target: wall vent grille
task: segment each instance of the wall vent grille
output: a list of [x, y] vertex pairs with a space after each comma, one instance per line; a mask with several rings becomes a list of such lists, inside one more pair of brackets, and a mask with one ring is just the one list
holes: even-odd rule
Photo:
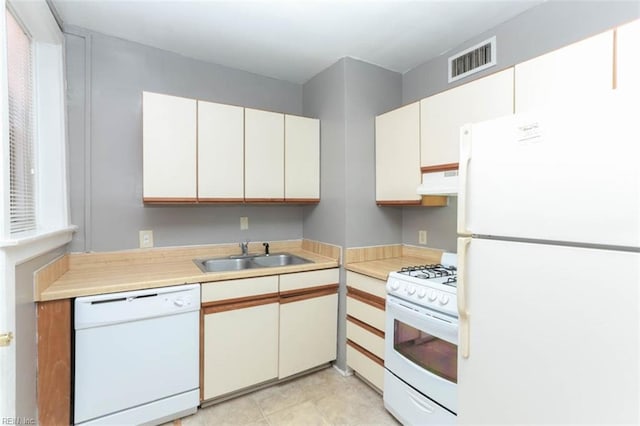
[[496, 50], [496, 36], [491, 38], [471, 47], [448, 58], [448, 82], [450, 83], [488, 68], [496, 64], [497, 51]]

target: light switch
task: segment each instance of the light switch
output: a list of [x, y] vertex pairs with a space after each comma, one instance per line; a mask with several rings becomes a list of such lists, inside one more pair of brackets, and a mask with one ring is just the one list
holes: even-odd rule
[[427, 231], [425, 230], [419, 230], [418, 243], [422, 245], [426, 245], [427, 243]]
[[154, 246], [153, 235], [153, 231], [151, 230], [142, 230], [140, 231], [139, 232], [139, 247], [142, 248], [151, 248]]
[[248, 217], [240, 217], [240, 229], [243, 230], [248, 230], [249, 225], [248, 222]]

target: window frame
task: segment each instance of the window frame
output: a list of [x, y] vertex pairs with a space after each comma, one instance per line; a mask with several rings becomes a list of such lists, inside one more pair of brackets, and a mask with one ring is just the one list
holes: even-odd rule
[[11, 234], [9, 189], [10, 181], [7, 98], [6, 29], [2, 25], [0, 65], [0, 79], [3, 108], [2, 122], [0, 126], [2, 141], [2, 161], [0, 165], [0, 182], [5, 196], [0, 201], [0, 247], [17, 245], [30, 242], [66, 231], [70, 235], [76, 228], [69, 223], [69, 196], [68, 185], [66, 127], [66, 94], [64, 64], [64, 36], [45, 0], [25, 1], [1, 0], [3, 8], [3, 22], [7, 22], [5, 14], [8, 8], [32, 39], [33, 100], [34, 124], [33, 143], [35, 175], [34, 188], [36, 211], [36, 230], [27, 232]]

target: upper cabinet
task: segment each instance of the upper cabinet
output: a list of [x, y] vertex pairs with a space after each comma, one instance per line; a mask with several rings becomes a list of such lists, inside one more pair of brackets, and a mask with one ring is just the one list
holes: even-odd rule
[[208, 102], [198, 101], [198, 122], [197, 126], [198, 142], [197, 156], [198, 160], [198, 200], [202, 202], [242, 202], [244, 198], [244, 109], [241, 107]]
[[284, 114], [245, 108], [245, 200], [249, 202], [284, 202]]
[[420, 105], [420, 124], [421, 128], [420, 145], [420, 165], [424, 170], [457, 169], [459, 154], [459, 128], [466, 123], [482, 121], [506, 115], [513, 114], [513, 67], [503, 71], [478, 79], [457, 87], [421, 100]]
[[614, 44], [613, 39], [613, 31], [608, 31], [589, 38], [516, 65], [515, 70], [515, 112], [521, 112], [551, 104], [555, 105], [573, 102], [582, 99], [587, 99], [590, 95], [612, 89], [613, 83]]
[[196, 149], [197, 145], [196, 124], [196, 100], [160, 94], [143, 92], [143, 198], [145, 202], [186, 203], [197, 201], [196, 165]]
[[284, 175], [285, 201], [308, 202], [318, 202], [320, 197], [320, 121], [316, 119], [289, 115], [285, 115], [285, 170]]
[[631, 89], [640, 90], [640, 20], [637, 20], [616, 29], [616, 88], [623, 89]]
[[401, 205], [420, 204], [421, 197], [416, 193], [416, 189], [420, 182], [420, 106], [419, 101], [375, 117], [376, 198], [377, 205]]
[[247, 108], [147, 92], [143, 92], [143, 199], [145, 203], [208, 203], [279, 202], [304, 203], [319, 202], [320, 159], [319, 146], [319, 120]]

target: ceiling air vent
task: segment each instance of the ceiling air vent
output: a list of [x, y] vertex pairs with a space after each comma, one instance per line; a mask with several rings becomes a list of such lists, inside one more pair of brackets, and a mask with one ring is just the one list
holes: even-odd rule
[[448, 81], [449, 83], [468, 76], [490, 67], [496, 64], [496, 38], [495, 36], [448, 58]]

